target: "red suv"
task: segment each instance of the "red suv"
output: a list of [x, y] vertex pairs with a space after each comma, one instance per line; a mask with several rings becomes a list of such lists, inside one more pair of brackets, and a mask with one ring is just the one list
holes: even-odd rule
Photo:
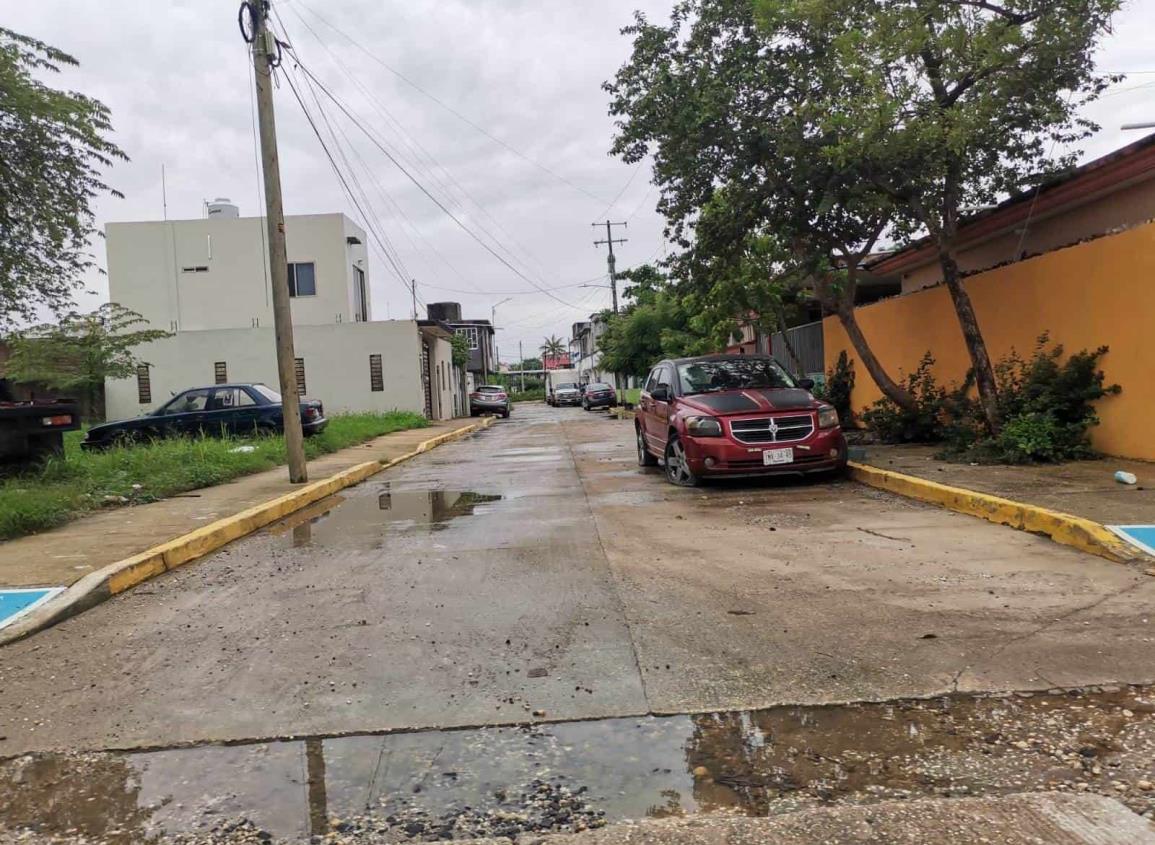
[[638, 464], [653, 467], [663, 457], [668, 481], [681, 486], [694, 486], [705, 476], [798, 475], [841, 471], [846, 467], [847, 449], [836, 410], [808, 393], [813, 384], [809, 379], [795, 380], [770, 356], [716, 355], [663, 361], [652, 368], [641, 394], [636, 424]]

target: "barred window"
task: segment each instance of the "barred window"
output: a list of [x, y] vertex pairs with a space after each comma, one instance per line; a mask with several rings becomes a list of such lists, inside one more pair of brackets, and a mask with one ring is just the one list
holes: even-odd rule
[[297, 386], [297, 392], [300, 397], [306, 395], [306, 384], [305, 363], [303, 358], [295, 358], [295, 371]]
[[214, 363], [215, 384], [224, 384], [228, 382], [227, 371], [227, 362], [219, 361]]
[[371, 354], [369, 358], [370, 372], [371, 392], [384, 392], [382, 360], [381, 354]]
[[148, 364], [138, 365], [136, 374], [138, 391], [138, 402], [143, 405], [148, 405], [152, 403], [150, 373]]

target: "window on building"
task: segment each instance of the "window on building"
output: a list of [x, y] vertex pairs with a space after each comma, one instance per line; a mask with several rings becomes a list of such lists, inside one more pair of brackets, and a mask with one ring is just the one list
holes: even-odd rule
[[369, 356], [370, 372], [371, 392], [384, 392], [382, 360], [381, 354], [372, 354]]
[[458, 328], [455, 333], [464, 335], [467, 339], [470, 350], [476, 350], [480, 348], [479, 339], [479, 330], [476, 326]]
[[152, 404], [150, 374], [148, 364], [142, 364], [137, 367], [136, 373], [138, 392], [138, 402], [143, 405], [147, 405]]
[[361, 268], [353, 266], [354, 296], [354, 320], [360, 322], [368, 322], [368, 317], [367, 296], [365, 274]]
[[219, 361], [214, 363], [214, 370], [215, 384], [224, 384], [228, 382], [227, 371], [227, 362]]
[[306, 384], [305, 363], [303, 358], [295, 358], [295, 371], [298, 397], [306, 395]]
[[199, 265], [197, 266], [188, 266], [182, 267], [182, 273], [206, 273], [210, 270], [208, 266]]
[[288, 264], [289, 287], [290, 297], [316, 296], [315, 266], [314, 262], [302, 262]]

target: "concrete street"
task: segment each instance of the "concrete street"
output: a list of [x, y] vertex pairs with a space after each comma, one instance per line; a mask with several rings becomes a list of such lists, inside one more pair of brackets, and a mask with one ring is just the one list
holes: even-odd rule
[[[388, 732], [454, 736], [431, 730], [593, 720], [585, 740], [609, 758], [618, 741], [595, 725], [669, 725], [666, 738], [675, 760], [652, 765], [696, 778], [682, 751], [677, 716], [696, 736], [707, 722], [694, 715], [806, 705], [922, 699], [955, 693], [1099, 687], [1088, 695], [1132, 695], [1092, 705], [1143, 721], [1137, 737], [1153, 738], [1144, 692], [1121, 687], [1155, 682], [1155, 578], [1024, 533], [898, 499], [848, 482], [734, 482], [690, 490], [669, 486], [659, 472], [636, 467], [631, 425], [577, 409], [518, 406], [512, 419], [472, 438], [447, 445], [207, 558], [158, 579], [0, 652], [0, 757], [55, 751], [56, 767], [84, 752], [160, 749], [230, 743], [275, 750], [280, 739], [352, 737]], [[1127, 784], [1150, 778], [1150, 755], [1133, 770]], [[0, 798], [0, 825], [20, 815]], [[1064, 723], [1075, 738], [1089, 715]], [[439, 757], [413, 756], [433, 773]], [[1129, 786], [1108, 794], [1147, 795]]]

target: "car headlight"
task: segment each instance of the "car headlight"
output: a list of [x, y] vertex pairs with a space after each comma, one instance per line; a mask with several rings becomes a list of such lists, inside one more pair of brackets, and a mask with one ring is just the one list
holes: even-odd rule
[[718, 419], [708, 416], [694, 416], [686, 418], [686, 428], [688, 433], [693, 436], [702, 437], [716, 437], [722, 435], [722, 427]]
[[828, 429], [833, 428], [839, 425], [839, 418], [837, 410], [831, 406], [824, 406], [819, 408], [818, 415], [818, 423], [820, 429]]

